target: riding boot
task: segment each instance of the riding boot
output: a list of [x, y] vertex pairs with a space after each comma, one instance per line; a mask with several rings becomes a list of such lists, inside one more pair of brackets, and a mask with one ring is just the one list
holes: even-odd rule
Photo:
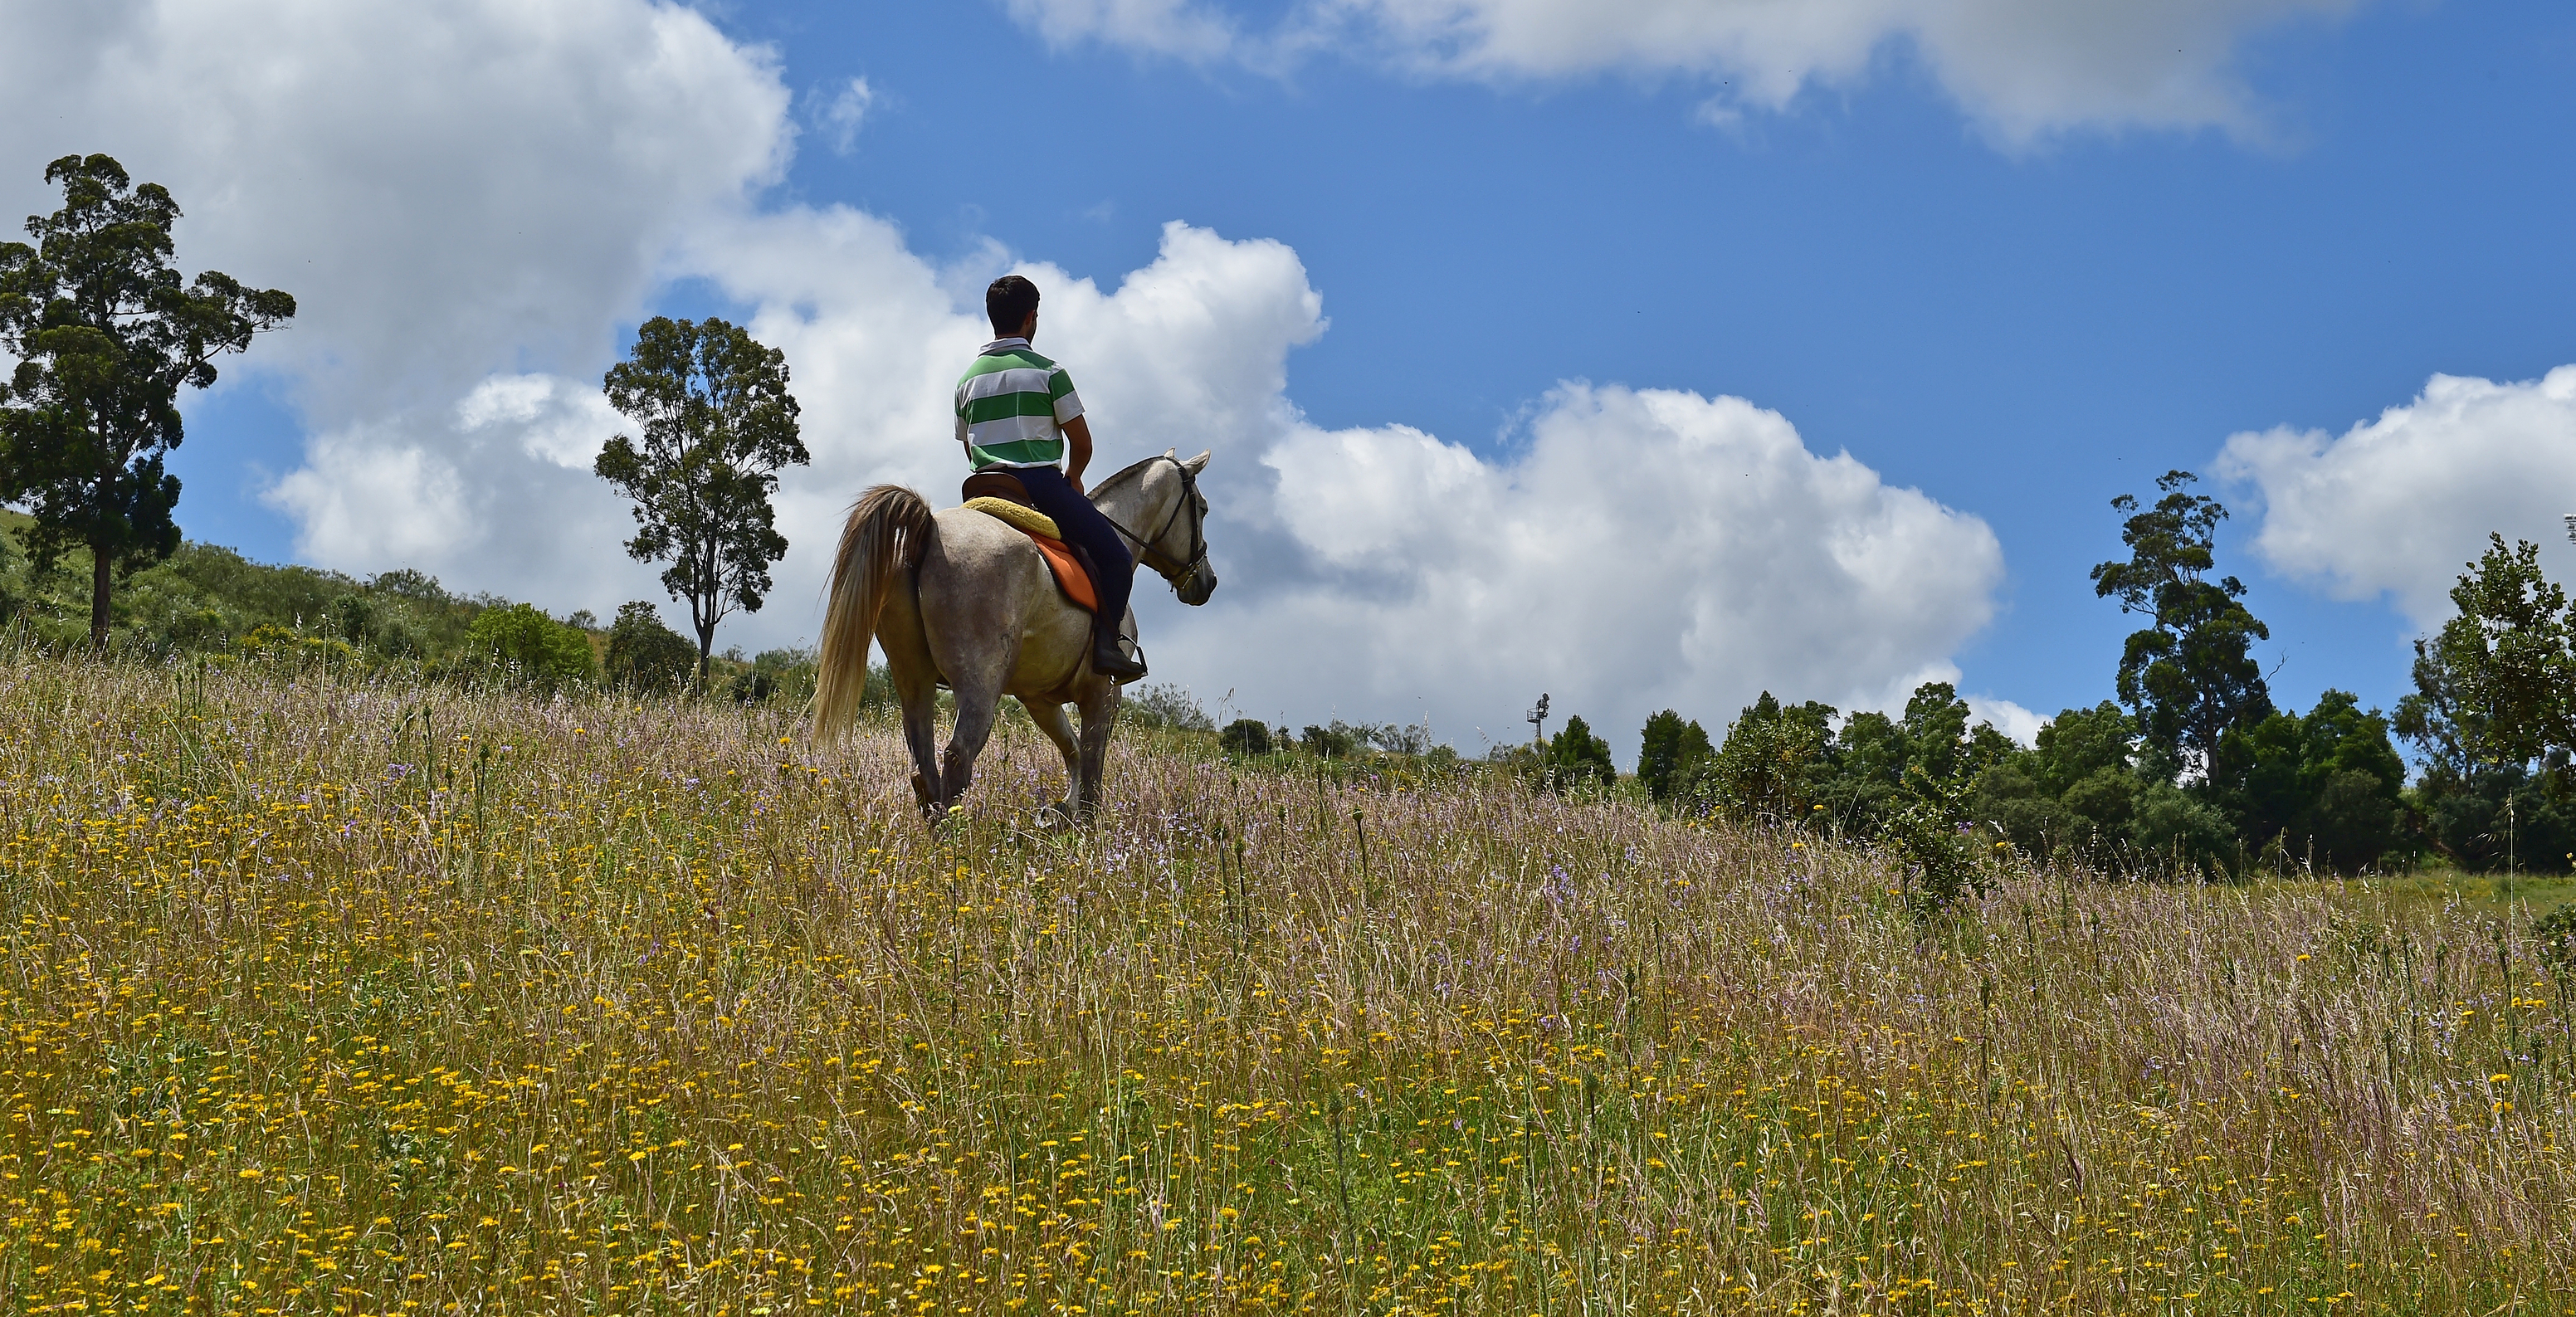
[[1096, 619], [1093, 632], [1092, 665], [1094, 671], [1122, 684], [1140, 679], [1147, 674], [1147, 669], [1140, 659], [1126, 652], [1120, 645], [1119, 620], [1106, 617], [1105, 613]]

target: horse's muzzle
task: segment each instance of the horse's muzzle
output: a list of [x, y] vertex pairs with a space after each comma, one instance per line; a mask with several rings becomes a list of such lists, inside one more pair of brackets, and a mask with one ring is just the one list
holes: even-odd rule
[[1176, 597], [1185, 605], [1196, 606], [1204, 604], [1213, 593], [1218, 583], [1218, 579], [1211, 566], [1202, 560], [1175, 587]]

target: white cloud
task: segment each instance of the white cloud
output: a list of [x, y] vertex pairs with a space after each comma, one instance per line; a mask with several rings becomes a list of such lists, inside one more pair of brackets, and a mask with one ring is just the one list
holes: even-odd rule
[[[178, 230], [179, 262], [295, 293], [299, 317], [226, 369], [281, 372], [312, 435], [306, 466], [279, 485], [275, 497], [299, 516], [301, 556], [354, 569], [409, 564], [563, 607], [576, 571], [558, 581], [549, 560], [524, 583], [526, 536], [548, 524], [565, 531], [617, 513], [596, 479], [564, 470], [579, 443], [560, 427], [486, 434], [459, 428], [456, 408], [494, 377], [556, 370], [594, 378], [665, 273], [660, 261], [681, 237], [741, 208], [779, 172], [792, 145], [787, 96], [768, 53], [731, 42], [692, 9], [642, 0], [568, 0], [537, 6], [490, 0], [424, 6], [347, 5], [320, 0], [134, 0], [120, 4], [7, 7], [0, 23], [0, 214], [48, 212], [60, 202], [40, 181], [44, 161], [62, 153], [108, 151], [140, 179], [167, 184], [188, 214]], [[559, 510], [477, 496], [480, 490], [556, 491], [575, 504]], [[503, 512], [536, 526], [487, 522]]]
[[626, 424], [596, 387], [548, 375], [510, 375], [487, 378], [442, 415], [404, 413], [319, 433], [308, 443], [304, 464], [268, 489], [265, 500], [297, 521], [301, 558], [361, 575], [403, 566], [427, 570], [461, 592], [488, 591], [540, 603], [561, 614], [585, 606], [603, 617], [624, 599], [663, 598], [656, 567], [632, 562], [620, 547], [634, 529], [628, 508], [590, 470], [602, 443]]
[[549, 375], [495, 375], [477, 386], [456, 407], [458, 428], [469, 433], [508, 426], [517, 429], [521, 452], [579, 472], [590, 473], [608, 437], [631, 428], [599, 388]]
[[2015, 742], [2025, 747], [2034, 746], [2037, 733], [2051, 718], [2011, 701], [1982, 696], [1965, 696], [1974, 721], [1988, 723]]
[[1242, 39], [1238, 25], [1198, 0], [1006, 0], [1012, 15], [1054, 45], [1098, 41], [1148, 52], [1194, 60], [1216, 59], [1241, 50]]
[[1957, 675], [1944, 656], [1991, 617], [2002, 554], [1988, 527], [1910, 490], [1890, 489], [1853, 457], [1810, 454], [1786, 419], [1739, 399], [1573, 383], [1553, 391], [1530, 424], [1526, 447], [1499, 463], [1407, 427], [1330, 431], [1296, 425], [1260, 459], [1276, 479], [1268, 515], [1283, 528], [1303, 574], [1274, 573], [1259, 590], [1216, 597], [1207, 620], [1165, 642], [1185, 679], [1212, 683], [1218, 675], [1253, 698], [1299, 695], [1288, 710], [1422, 711], [1445, 738], [1517, 737], [1511, 715], [1545, 689], [1560, 712], [1581, 713], [1627, 754], [1646, 715], [1667, 705], [1720, 725], [1763, 689], [1855, 707], [1899, 704], [1915, 682]]
[[1909, 49], [1976, 122], [2001, 141], [2018, 147], [2075, 128], [2220, 129], [2250, 138], [2268, 135], [2262, 112], [2235, 72], [2238, 48], [2251, 35], [2303, 17], [2332, 19], [2352, 10], [2358, 0], [2161, 0], [2155, 3], [2069, 5], [2060, 0], [1432, 0], [1311, 0], [1274, 31], [1256, 36], [1222, 10], [1173, 0], [1012, 0], [1012, 12], [1052, 41], [1094, 40], [1198, 60], [1225, 53], [1261, 66], [1326, 46], [1386, 60], [1422, 74], [1511, 83], [1616, 74], [1696, 79], [1720, 93], [1699, 112], [1714, 123], [1731, 123], [1739, 105], [1780, 110], [1810, 85], [1853, 86], [1891, 46]]
[[854, 149], [857, 134], [877, 100], [877, 94], [864, 77], [852, 77], [822, 110], [822, 123], [831, 135], [831, 144], [836, 154], [847, 155]]
[[2285, 427], [2230, 437], [2218, 462], [2222, 476], [2255, 484], [2265, 503], [2255, 549], [2275, 571], [2349, 601], [2389, 597], [2419, 626], [2432, 629], [2454, 612], [2446, 593], [2493, 533], [2539, 542], [2553, 577], [2576, 575], [2576, 554], [2567, 547], [2561, 517], [2576, 510], [2576, 365], [2560, 367], [2538, 381], [2510, 382], [2436, 374], [2417, 398], [2341, 435]]
[[[661, 281], [702, 276], [751, 310], [749, 329], [787, 354], [814, 466], [784, 473], [778, 516], [792, 546], [765, 612], [728, 622], [722, 641], [756, 648], [812, 635], [827, 552], [850, 497], [878, 480], [909, 483], [947, 504], [961, 472], [947, 402], [957, 371], [988, 334], [976, 295], [985, 279], [1016, 265], [1047, 290], [1041, 342], [1066, 356], [1102, 440], [1104, 469], [1167, 448], [1214, 448], [1212, 537], [1225, 584], [1207, 610], [1184, 610], [1149, 576], [1138, 592], [1157, 672], [1260, 716], [1431, 719], [1441, 734], [1473, 747], [1476, 728], [1516, 737], [1518, 711], [1542, 688], [1629, 751], [1645, 714], [1668, 704], [1720, 725], [1762, 688], [1854, 706], [1900, 705], [1915, 681], [1957, 677], [1948, 655], [1991, 616], [2002, 556], [1984, 523], [1882, 481], [1853, 456], [1810, 454], [1786, 419], [1737, 399], [1573, 382], [1546, 397], [1509, 456], [1497, 460], [1401, 425], [1326, 432], [1306, 422], [1289, 399], [1288, 355], [1326, 330], [1321, 298], [1286, 245], [1169, 224], [1155, 260], [1108, 286], [990, 248], [955, 268], [925, 262], [886, 221], [845, 207], [757, 207], [794, 137], [776, 68], [686, 11], [628, 0], [586, 0], [550, 9], [242, 6], [227, 24], [191, 9], [131, 5], [84, 24], [57, 17], [42, 95], [0, 88], [0, 111], [61, 101], [118, 128], [100, 132], [141, 176], [169, 182], [192, 209], [182, 258], [297, 292], [306, 313], [261, 359], [290, 377], [310, 434], [304, 464], [272, 487], [307, 560], [360, 573], [407, 565], [563, 612], [661, 596], [653, 568], [623, 557], [629, 511], [587, 467], [619, 422], [593, 383]], [[45, 154], [20, 143], [0, 176], [21, 187]], [[1191, 11], [1130, 5], [1122, 22], [1182, 21]]]

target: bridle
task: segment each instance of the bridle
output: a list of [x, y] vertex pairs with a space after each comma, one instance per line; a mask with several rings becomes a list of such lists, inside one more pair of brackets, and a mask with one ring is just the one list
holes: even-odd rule
[[[1204, 533], [1204, 513], [1195, 483], [1195, 474], [1187, 465], [1166, 455], [1158, 460], [1169, 461], [1179, 470], [1183, 486], [1181, 497], [1151, 538], [1140, 536], [1113, 518], [1105, 518], [1126, 539], [1137, 547], [1137, 561], [1157, 572], [1177, 591], [1185, 589], [1207, 563], [1209, 552]], [[1187, 561], [1176, 559], [1155, 546], [1177, 521], [1185, 508], [1190, 516], [1192, 555]]]

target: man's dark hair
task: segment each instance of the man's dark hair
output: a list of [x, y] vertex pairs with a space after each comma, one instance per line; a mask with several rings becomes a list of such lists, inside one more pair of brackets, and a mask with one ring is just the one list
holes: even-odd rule
[[1016, 335], [1030, 314], [1038, 309], [1041, 295], [1035, 284], [1023, 276], [1012, 274], [997, 279], [988, 286], [986, 297], [987, 315], [997, 336]]

